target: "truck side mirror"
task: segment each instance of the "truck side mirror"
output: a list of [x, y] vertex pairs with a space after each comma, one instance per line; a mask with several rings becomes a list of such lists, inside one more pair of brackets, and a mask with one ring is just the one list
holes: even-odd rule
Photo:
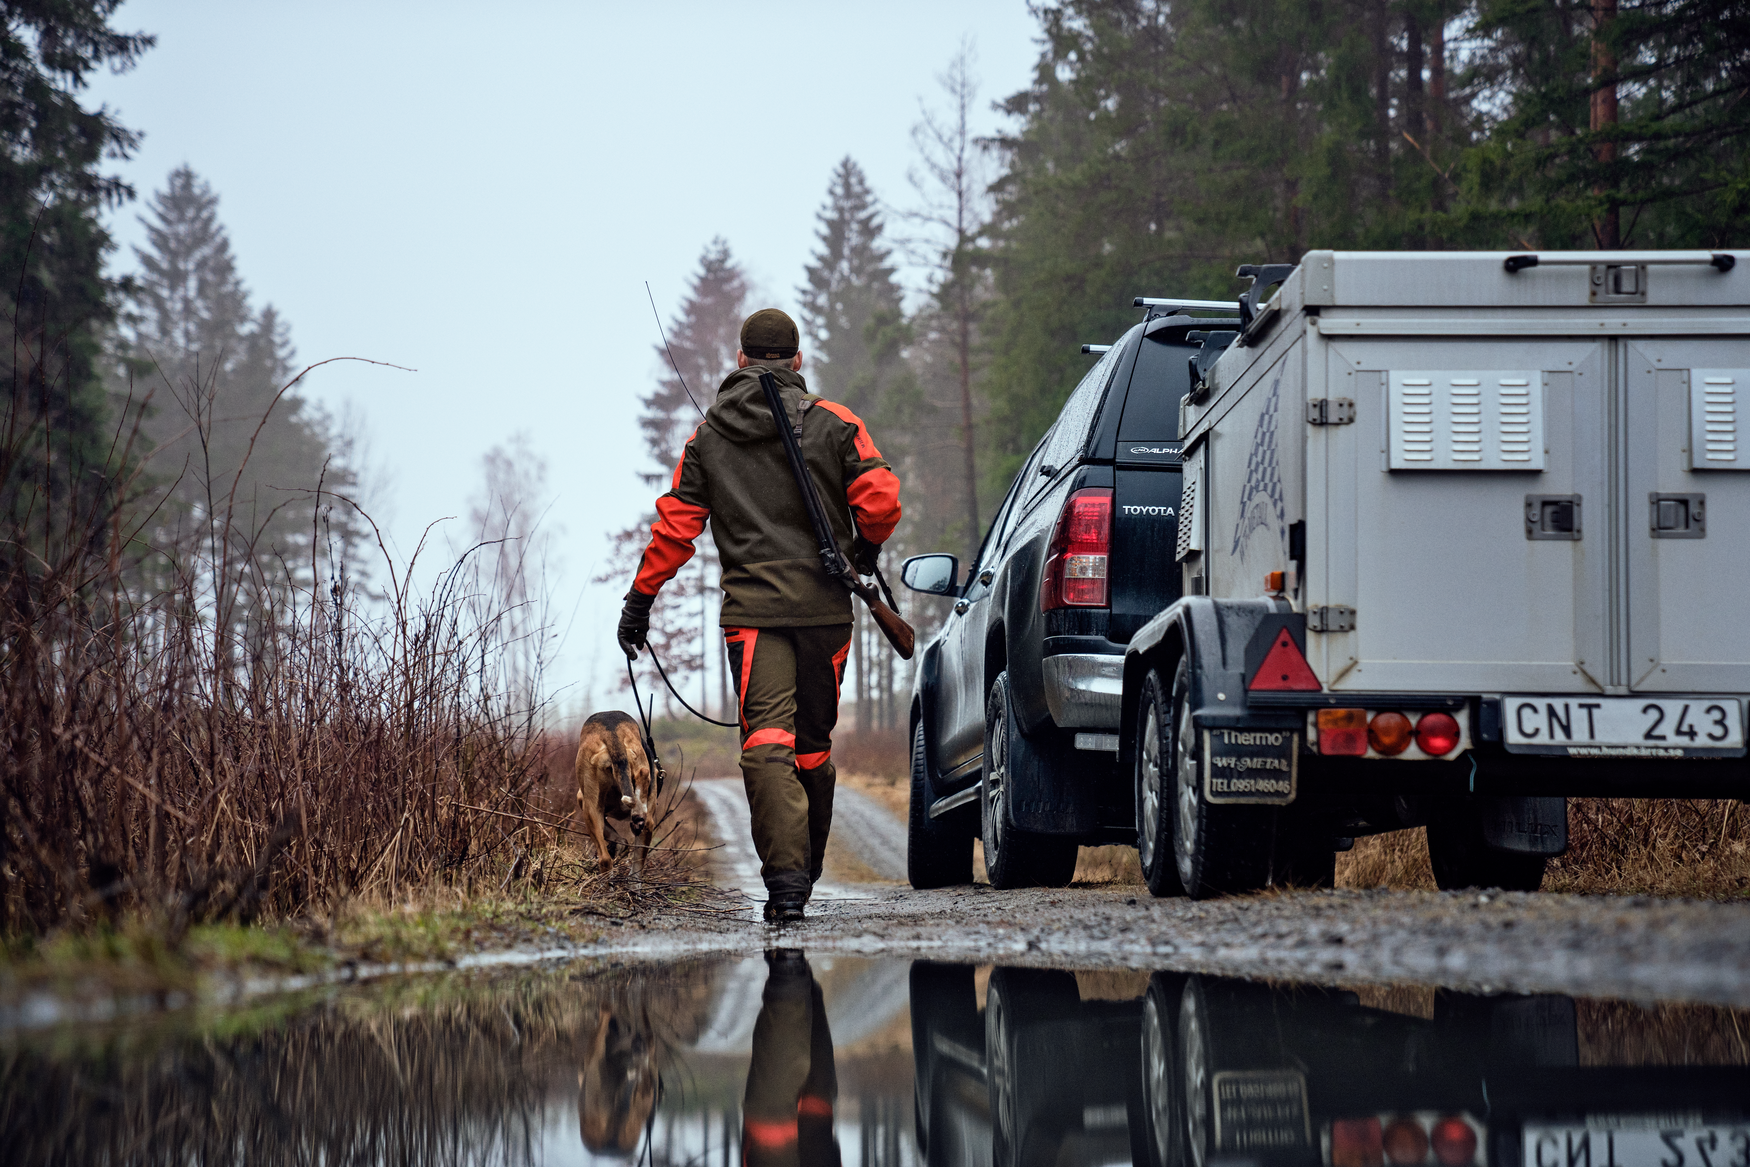
[[958, 560], [953, 554], [936, 553], [911, 557], [904, 561], [901, 567], [901, 582], [908, 589], [926, 594], [937, 595], [955, 595], [958, 572]]

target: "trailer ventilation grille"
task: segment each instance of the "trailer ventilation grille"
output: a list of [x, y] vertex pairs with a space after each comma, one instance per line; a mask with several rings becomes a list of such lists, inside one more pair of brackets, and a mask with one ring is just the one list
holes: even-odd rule
[[1727, 469], [1750, 469], [1750, 452], [1742, 449], [1738, 413], [1740, 390], [1750, 385], [1750, 369], [1695, 369], [1690, 372], [1691, 465], [1694, 470]]
[[1501, 470], [1540, 471], [1544, 469], [1542, 373], [1535, 371], [1393, 371], [1388, 375], [1389, 468], [1393, 470]]
[[1198, 522], [1197, 506], [1198, 486], [1198, 476], [1194, 473], [1186, 473], [1183, 477], [1182, 496], [1179, 512], [1176, 552], [1175, 560], [1182, 561], [1194, 550], [1195, 538]]

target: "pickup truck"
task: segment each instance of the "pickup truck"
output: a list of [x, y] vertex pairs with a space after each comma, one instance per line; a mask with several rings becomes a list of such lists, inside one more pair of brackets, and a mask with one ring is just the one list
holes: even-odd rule
[[1568, 796], [1745, 797], [1750, 791], [1744, 724], [1750, 684], [1750, 622], [1744, 608], [1750, 541], [1750, 279], [1745, 252], [1417, 253], [1311, 251], [1296, 265], [1249, 266], [1238, 328], [1201, 330], [1181, 411], [1183, 490], [1174, 558], [1183, 596], [1130, 636], [1123, 664], [1119, 766], [1134, 776], [1139, 854], [1152, 892], [1199, 897], [1278, 883], [1329, 883], [1336, 853], [1359, 836], [1424, 825], [1438, 884], [1534, 889], [1565, 844]]

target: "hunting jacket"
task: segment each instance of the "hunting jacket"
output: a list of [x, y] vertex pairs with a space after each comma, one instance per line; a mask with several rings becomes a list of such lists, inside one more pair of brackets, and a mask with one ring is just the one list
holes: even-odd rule
[[850, 592], [824, 571], [808, 514], [759, 380], [761, 371], [773, 374], [791, 424], [802, 409], [801, 449], [841, 549], [850, 553], [853, 530], [875, 545], [885, 542], [900, 520], [899, 482], [858, 417], [843, 406], [809, 393], [804, 378], [794, 371], [753, 366], [735, 371], [724, 381], [705, 418], [687, 442], [669, 491], [656, 500], [657, 515], [632, 590], [652, 597], [694, 555], [694, 542], [709, 519], [721, 566], [723, 627], [794, 627], [849, 623], [852, 617]]

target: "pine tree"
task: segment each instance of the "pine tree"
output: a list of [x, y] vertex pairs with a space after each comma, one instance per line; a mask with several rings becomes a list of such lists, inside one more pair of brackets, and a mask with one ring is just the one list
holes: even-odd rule
[[115, 417], [97, 372], [102, 333], [114, 317], [114, 287], [101, 270], [111, 242], [99, 215], [133, 196], [128, 184], [100, 170], [104, 158], [127, 158], [139, 140], [106, 106], [88, 110], [79, 99], [89, 76], [103, 65], [124, 72], [154, 43], [151, 36], [118, 33], [107, 25], [121, 0], [73, 0], [50, 5], [7, 5], [0, 29], [0, 331], [12, 356], [0, 378], [0, 512], [9, 527], [0, 541], [0, 572], [13, 577], [104, 537], [103, 509], [115, 505], [128, 419]]
[[[747, 313], [748, 281], [726, 242], [718, 236], [705, 246], [680, 309], [665, 330], [667, 341], [652, 346], [661, 369], [655, 391], [643, 398], [638, 421], [654, 468], [639, 475], [653, 489], [665, 491], [687, 441], [724, 380], [734, 369], [741, 325]], [[696, 674], [702, 703], [711, 672], [717, 673], [719, 710], [732, 708], [725, 659], [713, 622], [720, 569], [708, 529], [696, 542], [696, 555], [662, 591], [651, 616], [650, 643], [678, 688]], [[629, 588], [656, 514], [652, 511], [637, 524], [612, 534], [609, 561], [595, 581]], [[646, 653], [641, 658], [648, 692], [666, 692]]]
[[148, 430], [164, 446], [153, 456], [157, 474], [177, 478], [173, 500], [199, 514], [223, 519], [228, 510], [239, 534], [267, 553], [299, 559], [307, 553], [318, 484], [341, 491], [353, 482], [350, 470], [330, 463], [333, 442], [327, 418], [295, 391], [280, 392], [295, 371], [288, 327], [271, 304], [254, 313], [218, 214], [218, 198], [190, 167], [173, 170], [164, 189], [154, 195], [143, 218], [148, 245], [135, 251], [141, 270], [134, 299], [137, 315], [130, 348], [167, 400], [160, 402]]
[[146, 432], [158, 445], [150, 464], [160, 492], [146, 501], [160, 522], [156, 543], [187, 560], [180, 570], [195, 570], [210, 581], [214, 623], [223, 647], [267, 643], [280, 594], [287, 585], [313, 582], [321, 555], [331, 550], [319, 535], [322, 517], [343, 558], [360, 537], [350, 509], [318, 491], [345, 493], [356, 483], [326, 416], [293, 390], [282, 392], [294, 373], [289, 328], [271, 305], [253, 312], [218, 214], [218, 198], [191, 168], [177, 167], [142, 217], [148, 245], [135, 251], [141, 270], [135, 287], [128, 355], [137, 376], [158, 390]]
[[861, 414], [878, 408], [885, 382], [897, 371], [894, 362], [878, 365], [872, 335], [899, 312], [901, 296], [884, 238], [884, 226], [879, 207], [860, 166], [848, 155], [834, 168], [823, 207], [818, 213], [817, 249], [805, 271], [805, 286], [799, 290], [802, 324], [808, 342], [811, 388]]

